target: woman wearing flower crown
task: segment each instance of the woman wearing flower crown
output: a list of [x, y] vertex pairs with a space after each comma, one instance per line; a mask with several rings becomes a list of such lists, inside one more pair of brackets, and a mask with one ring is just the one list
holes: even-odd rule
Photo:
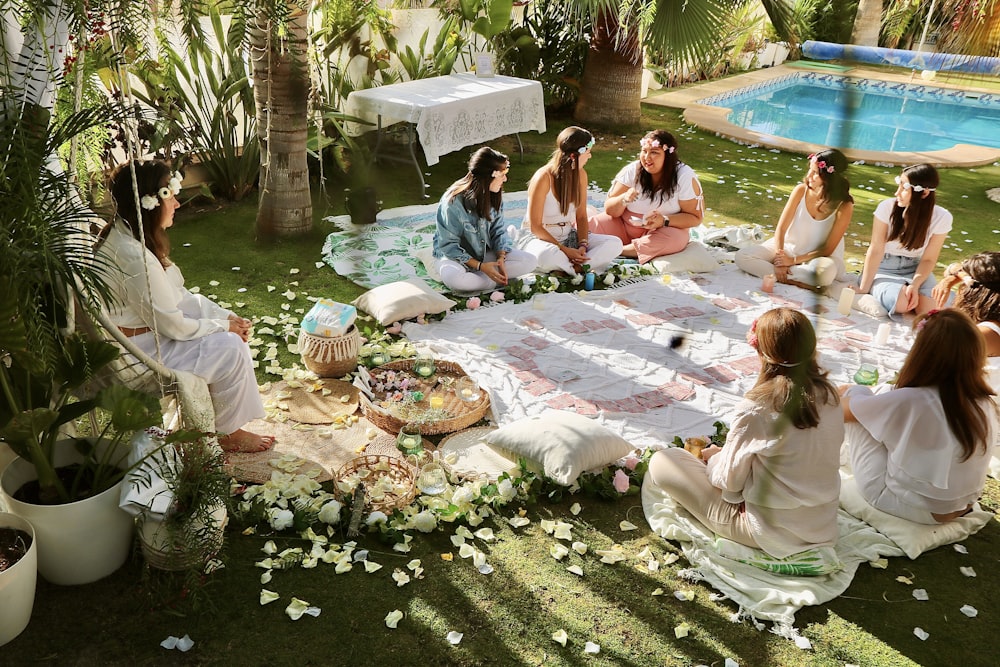
[[844, 235], [852, 217], [854, 205], [845, 173], [848, 166], [847, 158], [838, 150], [828, 149], [809, 156], [809, 168], [802, 182], [793, 189], [778, 221], [774, 237], [763, 244], [740, 249], [735, 256], [735, 263], [744, 271], [760, 278], [772, 273], [778, 282], [787, 283], [809, 288], [826, 287], [847, 272], [844, 257]]
[[917, 336], [894, 385], [882, 385], [873, 392], [867, 387], [855, 385], [842, 388], [842, 404], [847, 425], [846, 444], [858, 490], [870, 505], [887, 513], [922, 524], [944, 523], [968, 512], [982, 492], [997, 427], [997, 406], [983, 369], [986, 358], [984, 341], [969, 317], [957, 309], [948, 309], [917, 316]]
[[437, 225], [433, 243], [433, 253], [442, 282], [452, 290], [464, 292], [480, 292], [507, 284], [508, 280], [532, 272], [536, 263], [535, 257], [514, 248], [503, 221], [502, 190], [510, 165], [507, 156], [486, 146], [476, 151], [469, 160], [467, 175], [450, 186], [439, 202], [436, 219]]
[[896, 178], [897, 188], [894, 198], [881, 202], [875, 211], [871, 238], [857, 292], [862, 295], [869, 294], [890, 314], [914, 312], [921, 315], [935, 306], [932, 291], [936, 282], [933, 273], [939, 255], [952, 225], [952, 214], [936, 204], [936, 193], [939, 183], [939, 174], [932, 165], [920, 164], [905, 168]]
[[536, 171], [528, 185], [528, 210], [522, 226], [523, 233], [518, 242], [518, 246], [537, 258], [536, 271], [545, 272], [560, 270], [572, 276], [584, 265], [588, 265], [592, 271], [601, 272], [622, 252], [623, 243], [616, 236], [590, 233], [587, 208], [587, 174], [584, 168], [591, 157], [591, 150], [595, 142], [591, 133], [583, 128], [572, 126], [563, 130], [557, 138], [557, 147], [548, 163]]
[[655, 130], [646, 134], [640, 141], [639, 159], [625, 166], [615, 177], [604, 206], [604, 213], [594, 217], [591, 223], [592, 231], [618, 237], [623, 243], [622, 255], [645, 263], [657, 257], [677, 253], [685, 248], [689, 240], [689, 229], [701, 224], [704, 212], [702, 189], [693, 169], [679, 160], [676, 139], [667, 130]]
[[748, 341], [756, 350], [762, 367], [756, 383], [736, 410], [724, 448], [713, 445], [702, 450], [700, 459], [681, 448], [667, 448], [653, 455], [648, 469], [652, 480], [710, 530], [723, 537], [782, 558], [813, 548], [833, 545], [838, 537], [837, 518], [840, 484], [838, 466], [845, 425], [836, 387], [830, 383], [816, 360], [816, 333], [805, 315], [791, 308], [776, 308], [761, 315], [748, 332]]
[[169, 256], [170, 246], [166, 231], [173, 224], [182, 177], [162, 161], [134, 161], [120, 166], [111, 177], [110, 189], [117, 217], [102, 230], [96, 249], [97, 257], [108, 267], [107, 278], [115, 300], [109, 304], [109, 317], [139, 348], [171, 369], [193, 373], [206, 381], [211, 395], [220, 445], [225, 451], [258, 452], [273, 447], [274, 439], [242, 429], [250, 420], [263, 418], [265, 414], [247, 345], [251, 322], [184, 288], [184, 277]]

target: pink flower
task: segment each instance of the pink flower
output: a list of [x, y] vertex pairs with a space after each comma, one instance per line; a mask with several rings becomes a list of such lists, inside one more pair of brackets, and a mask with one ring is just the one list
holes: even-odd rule
[[470, 310], [474, 310], [480, 307], [482, 302], [480, 298], [475, 296], [469, 298], [466, 303], [466, 307]]
[[494, 291], [490, 296], [490, 301], [498, 303], [505, 301], [505, 294], [500, 291]]
[[397, 335], [401, 332], [401, 326], [400, 322], [394, 322], [386, 328], [386, 332], [390, 334]]
[[625, 460], [625, 467], [630, 471], [634, 471], [640, 460], [639, 458], [633, 455], [629, 455]]
[[630, 482], [628, 475], [620, 468], [615, 473], [612, 482], [615, 489], [620, 493], [624, 494], [629, 490]]

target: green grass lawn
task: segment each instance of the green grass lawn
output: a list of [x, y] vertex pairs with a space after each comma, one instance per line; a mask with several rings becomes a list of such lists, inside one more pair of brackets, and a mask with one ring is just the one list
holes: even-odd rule
[[[482, 576], [450, 543], [448, 530], [415, 536], [410, 554], [396, 553], [370, 535], [359, 542], [384, 569], [369, 575], [359, 569], [337, 576], [329, 565], [278, 573], [267, 587], [283, 597], [269, 606], [259, 605], [261, 548], [268, 536], [228, 532], [225, 569], [211, 576], [204, 591], [217, 609], [164, 609], [158, 596], [151, 594], [139, 554], [115, 575], [93, 585], [67, 588], [40, 582], [32, 622], [20, 637], [0, 650], [0, 664], [359, 665], [723, 665], [728, 657], [742, 666], [854, 665], [993, 665], [1000, 642], [990, 637], [1000, 615], [996, 573], [1000, 551], [1000, 525], [995, 521], [966, 542], [968, 556], [945, 546], [914, 561], [891, 558], [885, 570], [862, 565], [846, 594], [830, 603], [800, 610], [796, 624], [813, 643], [813, 651], [802, 652], [787, 640], [729, 619], [736, 607], [710, 598], [713, 590], [678, 578], [684, 559], [651, 573], [634, 557], [615, 565], [601, 565], [591, 555], [558, 562], [547, 554], [554, 539], [540, 530], [537, 520], [554, 517], [573, 524], [574, 536], [595, 550], [618, 543], [633, 557], [648, 546], [660, 558], [678, 548], [650, 534], [635, 495], [608, 501], [578, 496], [524, 507], [533, 524], [520, 529], [489, 521], [499, 539], [483, 547], [496, 571]], [[343, 188], [334, 185], [316, 195], [316, 229], [306, 237], [262, 246], [253, 240], [254, 203], [185, 207], [171, 233], [174, 257], [189, 282], [250, 317], [286, 316], [289, 329], [309, 306], [308, 295], [349, 301], [363, 291], [318, 263], [324, 236], [334, 229], [322, 216], [343, 213]], [[772, 228], [791, 189], [805, 172], [805, 157], [736, 145], [681, 125], [676, 111], [649, 107], [640, 128], [595, 133], [599, 139], [588, 169], [592, 181], [606, 190], [618, 169], [636, 153], [639, 135], [661, 125], [679, 133], [681, 158], [695, 168], [704, 184], [709, 225], [757, 224]], [[953, 212], [956, 225], [941, 263], [979, 250], [996, 248], [999, 206], [987, 200], [983, 191], [1000, 184], [1000, 166], [944, 172], [938, 202]], [[445, 156], [427, 175], [429, 198], [423, 199], [413, 171], [396, 165], [378, 171], [384, 207], [435, 201], [447, 186], [465, 172], [466, 151]], [[847, 247], [852, 258], [862, 257], [875, 204], [893, 193], [896, 168], [853, 164], [848, 172], [857, 204]], [[548, 158], [555, 136], [570, 120], [551, 116], [546, 135], [525, 135], [523, 160], [511, 137], [492, 144], [513, 156], [508, 191], [524, 190], [532, 172]], [[282, 611], [292, 595], [322, 609], [321, 616], [292, 622]], [[421, 559], [424, 577], [398, 588], [389, 575], [412, 559]], [[187, 655], [158, 647], [163, 638], [186, 634], [196, 641]], [[279, 337], [269, 337], [284, 367], [296, 362]], [[395, 608], [407, 614], [396, 630], [387, 629], [382, 619]], [[993, 509], [1000, 504], [996, 483], [989, 483], [985, 503]], [[690, 636], [676, 640], [673, 628], [683, 621], [691, 626]], [[445, 637], [452, 629], [465, 634], [459, 646], [450, 646]], [[678, 589], [694, 591], [694, 600], [684, 603], [671, 594]], [[979, 609], [979, 617], [968, 619], [958, 611], [966, 603]], [[550, 638], [561, 628], [570, 636], [565, 649]], [[599, 655], [584, 655], [585, 641], [601, 644]], [[276, 537], [279, 547], [301, 545], [301, 539]], [[585, 568], [582, 579], [565, 571], [570, 562]], [[627, 518], [640, 529], [622, 533], [618, 523]], [[927, 589], [929, 601], [914, 600], [913, 588]], [[962, 576], [959, 566], [974, 566], [977, 578]], [[917, 625], [931, 634], [925, 642], [913, 635]], [[574, 501], [584, 508], [576, 517], [568, 509]], [[507, 507], [500, 516], [511, 517], [519, 507]]]

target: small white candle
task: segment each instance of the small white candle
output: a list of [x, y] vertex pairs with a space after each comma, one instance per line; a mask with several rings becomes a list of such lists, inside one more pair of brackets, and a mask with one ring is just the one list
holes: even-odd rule
[[889, 323], [883, 323], [879, 325], [874, 341], [876, 345], [882, 346], [886, 345], [889, 339], [890, 331], [891, 328]]
[[850, 315], [851, 310], [855, 294], [855, 291], [849, 287], [844, 287], [840, 294], [837, 309], [839, 313], [845, 316]]

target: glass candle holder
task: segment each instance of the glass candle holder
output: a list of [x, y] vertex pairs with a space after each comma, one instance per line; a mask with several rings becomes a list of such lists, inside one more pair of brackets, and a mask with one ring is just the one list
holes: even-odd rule
[[773, 293], [775, 286], [776, 278], [775, 274], [768, 274], [763, 277], [761, 290], [766, 293]]
[[447, 474], [441, 464], [435, 461], [431, 461], [422, 467], [416, 480], [416, 484], [421, 493], [428, 495], [437, 495], [444, 492], [448, 486]]
[[853, 379], [856, 384], [870, 386], [876, 384], [879, 378], [878, 368], [872, 364], [862, 363], [854, 375]]
[[423, 451], [422, 436], [419, 425], [414, 423], [406, 423], [400, 430], [398, 434], [396, 443], [399, 450], [406, 456], [418, 455]]
[[444, 404], [444, 397], [439, 395], [431, 395], [428, 400], [429, 402], [429, 407], [432, 409], [442, 409]]
[[453, 386], [455, 394], [460, 400], [467, 402], [472, 402], [478, 400], [481, 395], [481, 389], [477, 381], [469, 377], [461, 377], [455, 381]]
[[372, 366], [378, 366], [386, 363], [390, 360], [389, 355], [382, 351], [374, 351], [370, 357], [370, 361]]
[[436, 370], [435, 362], [433, 356], [427, 353], [420, 353], [415, 358], [413, 364], [413, 372], [418, 376], [422, 378], [429, 378], [435, 374]]

